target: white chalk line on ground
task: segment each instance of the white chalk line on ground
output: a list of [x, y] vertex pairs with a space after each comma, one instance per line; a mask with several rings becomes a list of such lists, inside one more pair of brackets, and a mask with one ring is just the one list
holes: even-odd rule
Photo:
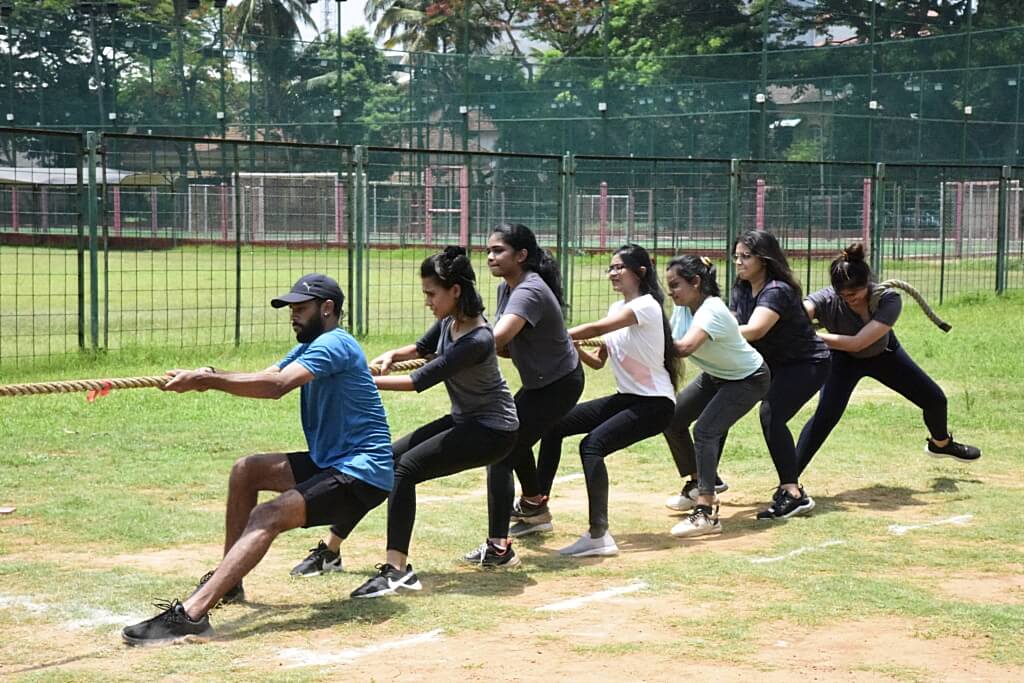
[[973, 519], [973, 514], [965, 514], [915, 525], [907, 525], [893, 524], [888, 527], [889, 533], [896, 535], [903, 535], [910, 531], [920, 529], [941, 525], [953, 524], [954, 525], [965, 525]]
[[535, 611], [562, 611], [576, 609], [590, 603], [609, 599], [616, 596], [640, 591], [648, 588], [648, 584], [642, 581], [638, 581], [627, 585], [608, 589], [587, 595], [560, 601], [535, 608]]
[[333, 653], [329, 652], [322, 652], [300, 648], [286, 648], [278, 651], [278, 658], [290, 661], [286, 668], [294, 668], [308, 666], [338, 665], [350, 663], [360, 658], [391, 650], [407, 647], [439, 639], [444, 630], [439, 628], [407, 638], [390, 642], [378, 643], [358, 648], [352, 648]]
[[844, 544], [844, 540], [830, 540], [818, 545], [801, 547], [782, 555], [777, 556], [752, 558], [749, 560], [753, 564], [764, 564], [778, 562], [815, 550], [823, 549], [832, 546]]
[[[447, 496], [442, 496], [422, 495], [417, 497], [417, 502], [424, 504], [462, 500], [483, 497], [487, 495], [486, 489], [481, 489], [466, 493]], [[585, 478], [583, 473], [574, 473], [555, 478], [552, 483], [555, 484], [561, 484], [583, 479]]]
[[[102, 609], [87, 607], [75, 607], [72, 611], [76, 613], [83, 613], [84, 617], [64, 621], [63, 626], [70, 630], [77, 630], [101, 626], [116, 625], [126, 625], [140, 621], [145, 617], [133, 615], [118, 614]], [[59, 610], [67, 611], [68, 607], [42, 604], [24, 596], [10, 595], [0, 595], [0, 608], [9, 608], [25, 610], [34, 614], [42, 614]]]

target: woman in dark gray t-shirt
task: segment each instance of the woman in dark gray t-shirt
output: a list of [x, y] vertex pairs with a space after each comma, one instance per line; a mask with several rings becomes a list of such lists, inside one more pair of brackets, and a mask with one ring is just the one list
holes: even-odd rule
[[[423, 294], [437, 322], [414, 344], [387, 352], [371, 362], [381, 367], [381, 376], [374, 377], [379, 390], [422, 391], [443, 381], [451, 401], [451, 413], [423, 426], [392, 444], [395, 461], [395, 480], [388, 507], [386, 560], [378, 572], [351, 595], [368, 598], [422, 588], [407, 560], [416, 510], [415, 488], [418, 483], [504, 460], [513, 447], [519, 425], [514, 402], [498, 366], [493, 334], [482, 314], [483, 305], [475, 286], [475, 274], [463, 247], [448, 247], [441, 253], [426, 259], [420, 266]], [[508, 542], [508, 519], [506, 510], [503, 527], [499, 516], [491, 515], [489, 542], [504, 549], [504, 565], [513, 567], [520, 562]], [[431, 357], [428, 363], [407, 376], [385, 376], [392, 362]]]
[[[498, 515], [504, 511], [517, 521], [508, 532], [511, 538], [552, 529], [546, 494], [541, 485], [532, 449], [545, 433], [575, 406], [584, 389], [584, 375], [578, 354], [565, 326], [561, 285], [557, 264], [539, 247], [532, 231], [522, 224], [502, 224], [495, 227], [488, 241], [488, 267], [493, 275], [503, 279], [498, 287], [497, 315], [494, 327], [495, 343], [500, 354], [510, 357], [520, 375], [522, 387], [514, 396], [520, 424], [516, 446], [505, 460], [490, 467], [488, 481], [489, 505]], [[485, 545], [465, 557], [467, 561], [488, 566], [496, 565], [501, 558]], [[522, 498], [514, 502], [513, 468], [522, 486]]]
[[829, 268], [832, 286], [809, 295], [803, 303], [808, 316], [817, 319], [827, 332], [818, 332], [832, 351], [832, 364], [829, 376], [822, 389], [817, 409], [802, 431], [796, 448], [801, 474], [840, 419], [859, 380], [864, 377], [871, 377], [908, 399], [922, 409], [924, 421], [929, 432], [925, 450], [934, 457], [950, 457], [965, 462], [977, 460], [982, 454], [978, 448], [954, 441], [947, 427], [947, 400], [942, 390], [909, 356], [899, 343], [892, 329], [901, 311], [901, 300], [896, 292], [890, 290], [882, 293], [876, 308], [870, 305], [871, 293], [875, 285], [870, 268], [865, 261], [863, 244], [856, 243], [847, 247]]

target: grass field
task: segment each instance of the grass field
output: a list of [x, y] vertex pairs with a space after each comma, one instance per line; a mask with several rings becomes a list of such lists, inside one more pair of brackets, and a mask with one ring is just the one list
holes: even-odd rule
[[[587, 528], [583, 481], [571, 477], [554, 490], [555, 533], [517, 543], [524, 566], [508, 573], [481, 573], [458, 560], [486, 534], [484, 473], [476, 470], [422, 485], [411, 558], [426, 587], [418, 596], [353, 602], [347, 596], [383, 560], [385, 509], [373, 511], [343, 548], [346, 572], [313, 579], [290, 580], [288, 570], [316, 543], [316, 529], [283, 535], [245, 583], [250, 602], [214, 611], [215, 642], [159, 649], [129, 649], [120, 644], [120, 627], [153, 614], [152, 599], [181, 597], [219, 560], [226, 475], [237, 456], [303, 447], [296, 394], [276, 402], [238, 399], [221, 394], [166, 395], [155, 390], [116, 391], [90, 405], [80, 394], [0, 399], [0, 505], [16, 505], [16, 513], [0, 517], [0, 675], [26, 681], [137, 680], [489, 680], [500, 679], [784, 681], [793, 678], [833, 681], [1024, 680], [1024, 525], [1024, 468], [1021, 339], [1024, 334], [1024, 295], [978, 297], [942, 309], [954, 330], [943, 336], [909, 304], [897, 328], [911, 355], [946, 389], [956, 437], [984, 448], [984, 458], [973, 466], [923, 456], [924, 428], [916, 408], [869, 380], [862, 383], [842, 423], [807, 472], [804, 482], [818, 506], [811, 516], [773, 524], [755, 523], [753, 515], [769, 498], [775, 479], [754, 414], [744, 418], [730, 436], [721, 470], [732, 489], [722, 497], [723, 536], [681, 542], [667, 533], [677, 519], [661, 503], [680, 486], [664, 443], [654, 438], [610, 457], [611, 529], [623, 551], [619, 557], [578, 561], [554, 554]], [[4, 372], [4, 383], [74, 377], [147, 375], [168, 367], [207, 364], [236, 369], [262, 368], [281, 357], [288, 343], [226, 349], [130, 350], [99, 357], [57, 357]], [[421, 395], [385, 394], [393, 434], [401, 434], [447, 410], [443, 388]], [[608, 370], [588, 373], [587, 398], [613, 390]], [[580, 473], [574, 440], [569, 441], [559, 476]], [[371, 336], [364, 344], [370, 356], [408, 338]], [[602, 592], [593, 602], [557, 610], [557, 602]]]
[[[112, 251], [100, 255], [97, 272], [97, 335], [99, 348], [220, 346], [235, 343], [237, 325], [239, 342], [287, 342], [290, 329], [281, 323], [283, 316], [266, 305], [269, 299], [289, 287], [300, 274], [316, 270], [335, 276], [346, 291], [348, 308], [362, 311], [366, 332], [372, 336], [414, 333], [428, 323], [417, 276], [419, 262], [433, 250], [427, 247], [364, 251], [360, 265], [344, 249], [275, 248], [244, 246], [237, 254], [234, 248], [192, 245], [164, 251]], [[5, 246], [0, 249], [0, 367], [61, 355], [78, 350], [78, 264], [75, 250]], [[882, 277], [910, 280], [934, 305], [995, 290], [995, 258], [978, 256], [944, 263], [926, 258], [891, 259], [886, 256]], [[604, 314], [613, 296], [605, 276], [609, 255], [573, 253], [568, 260], [567, 296], [573, 321], [589, 320]], [[793, 269], [809, 291], [826, 285], [828, 259], [803, 260], [798, 255], [803, 244], [798, 236], [786, 242], [794, 254]], [[484, 251], [478, 247], [472, 252], [484, 301], [493, 310], [496, 282], [486, 270]], [[1007, 286], [1011, 290], [1024, 290], [1024, 258], [1014, 253], [1008, 260]], [[86, 347], [91, 346], [88, 254], [83, 271], [84, 290], [82, 328]], [[363, 287], [350, 286], [350, 273], [363, 272]], [[723, 256], [715, 259], [724, 284], [726, 263]]]

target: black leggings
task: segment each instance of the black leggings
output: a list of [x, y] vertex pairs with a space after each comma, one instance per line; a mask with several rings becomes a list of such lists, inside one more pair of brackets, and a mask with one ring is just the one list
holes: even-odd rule
[[[450, 475], [469, 469], [488, 465], [505, 458], [515, 443], [516, 432], [490, 429], [472, 421], [456, 424], [450, 415], [422, 426], [391, 445], [395, 461], [394, 486], [388, 498], [387, 549], [408, 554], [416, 512], [416, 483]], [[507, 509], [503, 530], [495, 525], [495, 520], [491, 519], [489, 534], [494, 537], [504, 537], [508, 530]], [[332, 527], [332, 532], [343, 538], [338, 529]]]
[[797, 484], [800, 470], [793, 436], [786, 425], [796, 414], [822, 387], [829, 375], [831, 362], [827, 361], [810, 364], [794, 364], [771, 367], [771, 384], [767, 394], [762, 400], [759, 414], [763, 434], [781, 484]]
[[488, 467], [488, 508], [491, 530], [501, 529], [503, 519], [505, 531], [493, 537], [504, 538], [507, 534], [514, 497], [513, 469], [518, 477], [525, 497], [542, 494], [532, 448], [546, 432], [567, 414], [576, 404], [584, 389], [584, 374], [581, 366], [577, 365], [575, 369], [565, 376], [546, 386], [530, 390], [522, 389], [515, 394], [515, 401], [520, 425], [515, 446], [505, 459]]
[[608, 477], [604, 459], [607, 455], [662, 432], [672, 419], [674, 404], [670, 398], [617, 393], [613, 395], [579, 404], [545, 434], [541, 442], [538, 466], [540, 483], [545, 493], [549, 493], [560, 459], [562, 441], [566, 436], [584, 433], [588, 435], [580, 442], [579, 449], [588, 491], [590, 535], [595, 538], [604, 535], [608, 528]]
[[933, 439], [947, 438], [947, 400], [942, 390], [909, 356], [900, 345], [871, 358], [856, 358], [845, 352], [833, 351], [831, 371], [822, 389], [816, 411], [801, 432], [797, 447], [799, 474], [805, 469], [840, 419], [859, 380], [864, 377], [870, 377], [898, 393], [922, 409], [924, 421]]

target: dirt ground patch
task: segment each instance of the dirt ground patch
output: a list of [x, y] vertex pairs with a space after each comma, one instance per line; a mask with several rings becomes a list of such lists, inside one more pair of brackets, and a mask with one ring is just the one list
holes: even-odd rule
[[1011, 574], [978, 574], [962, 576], [936, 584], [937, 588], [944, 594], [956, 600], [984, 604], [1003, 604], [1024, 605], [1024, 569], [1018, 568], [1021, 573]]

